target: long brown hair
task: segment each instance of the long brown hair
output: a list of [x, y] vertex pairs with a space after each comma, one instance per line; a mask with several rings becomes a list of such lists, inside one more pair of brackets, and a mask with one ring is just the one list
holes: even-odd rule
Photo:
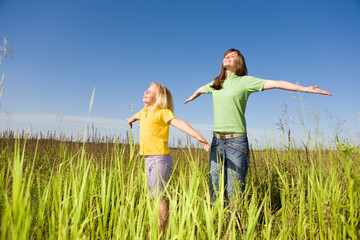
[[[248, 74], [248, 73], [244, 57], [243, 56], [239, 50], [235, 49], [230, 49], [225, 52], [224, 57], [229, 53], [236, 52], [236, 53], [239, 58], [237, 62], [236, 69], [236, 75], [240, 76], [244, 76]], [[215, 78], [213, 83], [210, 87], [216, 90], [218, 90], [222, 89], [222, 87], [223, 83], [227, 76], [226, 73], [226, 68], [225, 68], [222, 63], [220, 75]]]

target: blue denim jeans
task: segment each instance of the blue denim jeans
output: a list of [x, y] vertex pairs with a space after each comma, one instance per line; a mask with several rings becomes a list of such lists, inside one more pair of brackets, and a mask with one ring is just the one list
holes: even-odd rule
[[[214, 136], [211, 144], [210, 161], [210, 180], [209, 185], [212, 202], [215, 202], [217, 195], [221, 197], [226, 196], [230, 202], [240, 197], [245, 188], [245, 181], [249, 163], [249, 148], [247, 136], [225, 139], [219, 139]], [[219, 192], [220, 176], [222, 176], [224, 185], [225, 192]]]

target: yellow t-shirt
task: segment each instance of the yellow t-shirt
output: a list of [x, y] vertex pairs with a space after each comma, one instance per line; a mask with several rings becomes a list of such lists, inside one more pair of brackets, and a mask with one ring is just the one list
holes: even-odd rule
[[140, 121], [140, 155], [165, 155], [170, 153], [170, 150], [168, 146], [169, 130], [169, 126], [168, 121], [175, 118], [175, 117], [172, 111], [168, 109], [158, 109], [150, 110], [145, 107], [137, 114]]

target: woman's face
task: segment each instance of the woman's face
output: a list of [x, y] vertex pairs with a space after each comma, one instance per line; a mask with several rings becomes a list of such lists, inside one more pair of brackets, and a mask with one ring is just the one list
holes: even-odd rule
[[235, 70], [238, 63], [240, 59], [236, 52], [231, 52], [226, 54], [223, 60], [223, 65], [225, 69], [230, 70]]
[[155, 103], [157, 99], [157, 89], [156, 84], [155, 86], [154, 84], [150, 86], [144, 93], [143, 102], [149, 106], [153, 106]]

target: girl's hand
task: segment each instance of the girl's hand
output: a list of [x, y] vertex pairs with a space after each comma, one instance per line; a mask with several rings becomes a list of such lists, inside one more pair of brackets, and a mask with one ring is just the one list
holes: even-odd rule
[[138, 113], [134, 114], [131, 118], [126, 119], [126, 122], [129, 124], [130, 128], [131, 130], [132, 128], [132, 123], [138, 120], [139, 120], [139, 118], [137, 114]]
[[132, 122], [134, 122], [130, 120], [132, 119], [126, 119], [126, 120], [130, 127], [131, 130], [132, 128]]
[[204, 150], [207, 152], [211, 151], [210, 150], [210, 147], [208, 143], [204, 138], [200, 136], [201, 137], [196, 138], [201, 145], [202, 145]]
[[175, 118], [172, 119], [168, 121], [168, 125], [169, 124], [177, 128], [187, 134], [195, 138], [203, 147], [205, 151], [209, 152], [210, 148], [210, 147], [206, 140], [195, 130], [186, 122], [182, 120]]

